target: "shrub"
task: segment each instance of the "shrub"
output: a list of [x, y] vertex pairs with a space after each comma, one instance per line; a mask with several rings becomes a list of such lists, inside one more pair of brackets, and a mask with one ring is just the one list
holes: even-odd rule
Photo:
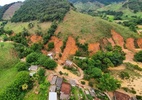
[[121, 72], [119, 76], [121, 77], [119, 78], [125, 79], [129, 79], [130, 78], [129, 73], [122, 71], [124, 72]]
[[29, 67], [27, 63], [23, 62], [19, 62], [14, 66], [16, 67], [18, 71], [23, 71], [28, 70], [28, 66]]
[[140, 51], [134, 55], [134, 60], [139, 61], [137, 62], [142, 62], [142, 51]]
[[54, 47], [54, 42], [49, 42], [48, 45], [48, 49], [49, 51], [53, 49]]
[[26, 57], [26, 61], [29, 63], [31, 63], [38, 64], [38, 60], [40, 55], [38, 53], [34, 52], [30, 54]]
[[85, 85], [85, 81], [81, 81], [81, 84], [84, 85]]

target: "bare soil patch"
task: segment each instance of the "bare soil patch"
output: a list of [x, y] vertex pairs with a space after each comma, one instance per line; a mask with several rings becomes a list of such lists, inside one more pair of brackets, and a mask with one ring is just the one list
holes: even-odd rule
[[92, 43], [90, 44], [89, 45], [88, 51], [91, 53], [89, 54], [93, 54], [100, 50], [100, 43]]
[[66, 44], [66, 46], [62, 55], [62, 58], [61, 58], [64, 62], [70, 55], [74, 55], [78, 49], [77, 45], [76, 47], [76, 43], [74, 39], [74, 37], [73, 39], [70, 35], [70, 38], [69, 36]]
[[30, 41], [33, 43], [37, 43], [41, 41], [42, 41], [42, 37], [37, 35], [33, 35], [30, 37]]
[[129, 38], [126, 40], [126, 44], [125, 44], [127, 49], [132, 50], [130, 51], [135, 51], [134, 40], [133, 38]]

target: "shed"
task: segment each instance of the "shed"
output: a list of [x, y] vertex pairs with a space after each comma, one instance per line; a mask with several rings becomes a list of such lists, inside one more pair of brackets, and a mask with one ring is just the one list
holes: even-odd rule
[[58, 77], [56, 82], [57, 90], [60, 90], [63, 80], [63, 78]]
[[52, 85], [51, 87], [50, 85], [50, 92], [55, 92], [56, 90], [56, 85]]
[[29, 71], [37, 71], [38, 67], [37, 65], [31, 65], [29, 69]]
[[67, 66], [71, 67], [73, 64], [73, 62], [69, 60], [66, 60], [65, 62], [65, 66]]
[[68, 83], [63, 82], [61, 88], [61, 93], [60, 91], [61, 95], [60, 93], [60, 99], [63, 100], [68, 100], [70, 96], [71, 89], [71, 85]]
[[94, 96], [96, 95], [94, 89], [92, 88], [90, 88], [90, 94], [92, 97], [96, 97]]
[[53, 76], [51, 83], [53, 86], [56, 82], [57, 78], [57, 76]]
[[55, 92], [49, 92], [49, 100], [57, 100], [57, 93]]
[[69, 82], [71, 85], [72, 86], [76, 86], [76, 81], [74, 80], [70, 80]]

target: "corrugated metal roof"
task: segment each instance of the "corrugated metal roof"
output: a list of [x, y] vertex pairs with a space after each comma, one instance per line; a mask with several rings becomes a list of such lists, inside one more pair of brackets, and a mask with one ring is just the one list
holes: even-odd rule
[[55, 92], [49, 92], [49, 100], [57, 100], [57, 93]]

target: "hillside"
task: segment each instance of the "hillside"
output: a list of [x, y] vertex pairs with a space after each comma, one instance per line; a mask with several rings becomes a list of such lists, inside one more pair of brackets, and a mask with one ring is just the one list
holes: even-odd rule
[[13, 22], [17, 22], [21, 21], [25, 22], [33, 20], [38, 20], [42, 22], [46, 21], [61, 20], [68, 11], [70, 7], [69, 3], [65, 0], [26, 0], [23, 5], [14, 15], [12, 19]]
[[73, 11], [70, 11], [66, 16], [64, 19], [63, 23], [60, 23], [56, 32], [56, 34], [63, 39], [67, 38], [70, 34], [71, 35], [76, 38], [77, 37], [78, 37], [83, 40], [85, 40], [89, 42], [92, 42], [99, 41], [104, 38], [107, 37], [111, 37], [111, 30], [114, 30], [122, 35], [125, 39], [131, 37], [137, 37], [137, 34], [131, 31], [127, 28], [120, 25], [116, 24], [112, 22], [109, 22], [97, 17], [94, 17], [84, 14]]
[[15, 12], [16, 11], [21, 7], [23, 3], [21, 2], [17, 2], [15, 3], [8, 8], [3, 15], [3, 18], [1, 19], [6, 20], [10, 20], [13, 16]]
[[11, 3], [11, 4], [4, 5], [4, 6], [0, 8], [0, 20], [2, 20], [3, 16], [3, 15], [8, 8], [15, 3]]

